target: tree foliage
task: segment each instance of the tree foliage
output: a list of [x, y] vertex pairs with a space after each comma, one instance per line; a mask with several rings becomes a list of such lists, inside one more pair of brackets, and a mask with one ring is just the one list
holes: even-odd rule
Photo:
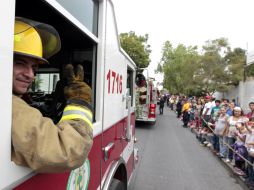
[[197, 47], [186, 47], [182, 44], [178, 45], [175, 49], [169, 41], [167, 41], [164, 44], [162, 52], [162, 56], [160, 64], [163, 65], [164, 78], [163, 85], [164, 83], [164, 88], [166, 88], [172, 93], [190, 93], [191, 88], [193, 85], [192, 81], [196, 66], [198, 65], [194, 64], [197, 62], [198, 58]]
[[149, 37], [148, 34], [145, 34], [145, 36], [138, 36], [132, 31], [128, 32], [130, 33], [121, 33], [120, 36], [120, 42], [122, 47], [126, 52], [133, 60], [138, 68], [147, 68], [150, 62], [150, 52], [151, 54], [150, 46], [151, 45], [147, 44], [148, 38]]
[[208, 94], [212, 94], [216, 91], [226, 91], [228, 87], [227, 86], [229, 80], [228, 75], [227, 66], [224, 57], [230, 50], [227, 39], [223, 38], [219, 38], [221, 39], [210, 40], [206, 41], [205, 45], [203, 47], [203, 54], [201, 55], [200, 66], [199, 70], [197, 71], [196, 80], [198, 80], [201, 88], [204, 93]]
[[168, 89], [172, 93], [179, 93], [195, 95], [208, 94], [212, 94], [216, 91], [226, 91], [233, 85], [237, 85], [243, 78], [243, 68], [245, 61], [245, 52], [242, 48], [237, 48], [232, 51], [226, 38], [220, 38], [218, 39], [206, 41], [201, 53], [199, 53], [196, 46], [191, 46], [187, 47], [180, 43], [175, 49], [169, 41], [166, 41], [162, 49], [162, 58], [157, 68], [157, 72], [164, 72], [164, 87]]
[[253, 77], [254, 75], [254, 64], [253, 64], [246, 66], [244, 70], [245, 74], [245, 77]]
[[228, 71], [229, 83], [227, 84], [237, 85], [240, 83], [238, 82], [244, 79], [244, 67], [246, 60], [245, 54], [245, 50], [244, 50], [240, 48], [236, 48], [232, 51], [228, 52], [229, 53], [225, 56], [225, 60], [227, 64], [229, 72]]

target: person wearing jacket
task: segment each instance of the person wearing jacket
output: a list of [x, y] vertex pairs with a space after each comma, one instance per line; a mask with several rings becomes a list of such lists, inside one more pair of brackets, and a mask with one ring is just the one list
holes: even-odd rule
[[160, 115], [163, 115], [163, 111], [165, 102], [164, 96], [161, 96], [160, 98], [159, 107]]
[[186, 98], [185, 97], [184, 102], [182, 107], [183, 121], [183, 127], [187, 128], [188, 127], [188, 123], [190, 118], [190, 113], [189, 115], [191, 105], [188, 99]]
[[182, 98], [180, 95], [176, 105], [177, 118], [180, 118], [181, 117], [182, 107], [183, 106], [182, 102]]
[[12, 150], [11, 159], [18, 165], [29, 167], [37, 172], [44, 173], [56, 173], [68, 171], [79, 167], [85, 162], [93, 143], [93, 127], [92, 123], [93, 113], [90, 105], [91, 101], [91, 88], [83, 81], [84, 75], [83, 67], [78, 64], [76, 74], [72, 65], [68, 64], [64, 70], [64, 74], [67, 80], [67, 84], [64, 89], [64, 93], [67, 101], [61, 120], [55, 125], [51, 119], [43, 116], [40, 111], [30, 106], [21, 98], [27, 91], [35, 77], [35, 70], [39, 65], [49, 63], [46, 59], [57, 53], [60, 49], [60, 39], [58, 33], [53, 27], [46, 24], [37, 22], [28, 19], [16, 17], [15, 22], [14, 45], [13, 79], [12, 134]]

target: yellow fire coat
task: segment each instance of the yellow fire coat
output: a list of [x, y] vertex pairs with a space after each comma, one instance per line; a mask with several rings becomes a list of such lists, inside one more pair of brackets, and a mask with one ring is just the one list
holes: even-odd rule
[[[92, 124], [92, 113], [88, 109], [75, 106], [70, 106], [79, 110], [87, 112], [84, 120], [77, 113], [70, 115], [71, 109], [67, 110], [67, 119], [62, 119], [56, 126], [50, 118], [43, 117], [40, 111], [30, 106], [20, 98], [13, 95], [12, 118], [12, 150], [11, 159], [18, 165], [29, 167], [38, 172], [49, 173], [58, 173], [74, 169], [82, 165], [87, 157], [92, 146], [93, 141]], [[90, 116], [88, 122], [87, 115]]]

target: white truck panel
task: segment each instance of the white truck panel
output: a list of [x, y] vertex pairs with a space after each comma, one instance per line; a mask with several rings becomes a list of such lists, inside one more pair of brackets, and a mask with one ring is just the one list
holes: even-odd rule
[[[104, 130], [116, 123], [125, 116], [126, 99], [123, 99], [123, 96], [125, 96], [126, 88], [127, 68], [127, 64], [125, 60], [125, 56], [119, 52], [120, 49], [116, 23], [113, 7], [112, 3], [107, 2], [107, 12], [106, 21], [107, 25], [106, 32], [106, 37], [105, 60], [105, 73], [104, 80], [105, 84], [104, 89], [105, 96], [104, 103]], [[122, 76], [122, 89], [121, 93], [119, 88], [117, 94], [117, 81], [113, 82], [115, 78], [110, 73], [110, 84], [107, 78], [108, 71], [115, 72], [117, 76]], [[114, 88], [114, 93], [113, 91]]]

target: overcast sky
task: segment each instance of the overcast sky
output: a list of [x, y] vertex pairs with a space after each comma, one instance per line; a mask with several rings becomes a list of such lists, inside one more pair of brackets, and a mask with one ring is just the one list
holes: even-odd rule
[[239, 47], [250, 50], [254, 50], [254, 0], [155, 0], [113, 0], [115, 9], [118, 28], [119, 33], [134, 31], [138, 35], [142, 35], [149, 34], [149, 40], [148, 42], [151, 46], [152, 53], [151, 54], [151, 64], [150, 69], [154, 70], [161, 57], [161, 49], [164, 42], [168, 40], [172, 43], [175, 48], [179, 43], [181, 43], [187, 46], [192, 45], [192, 46], [196, 45], [200, 46], [204, 45], [206, 40], [211, 40], [223, 37], [227, 37], [232, 48]]

